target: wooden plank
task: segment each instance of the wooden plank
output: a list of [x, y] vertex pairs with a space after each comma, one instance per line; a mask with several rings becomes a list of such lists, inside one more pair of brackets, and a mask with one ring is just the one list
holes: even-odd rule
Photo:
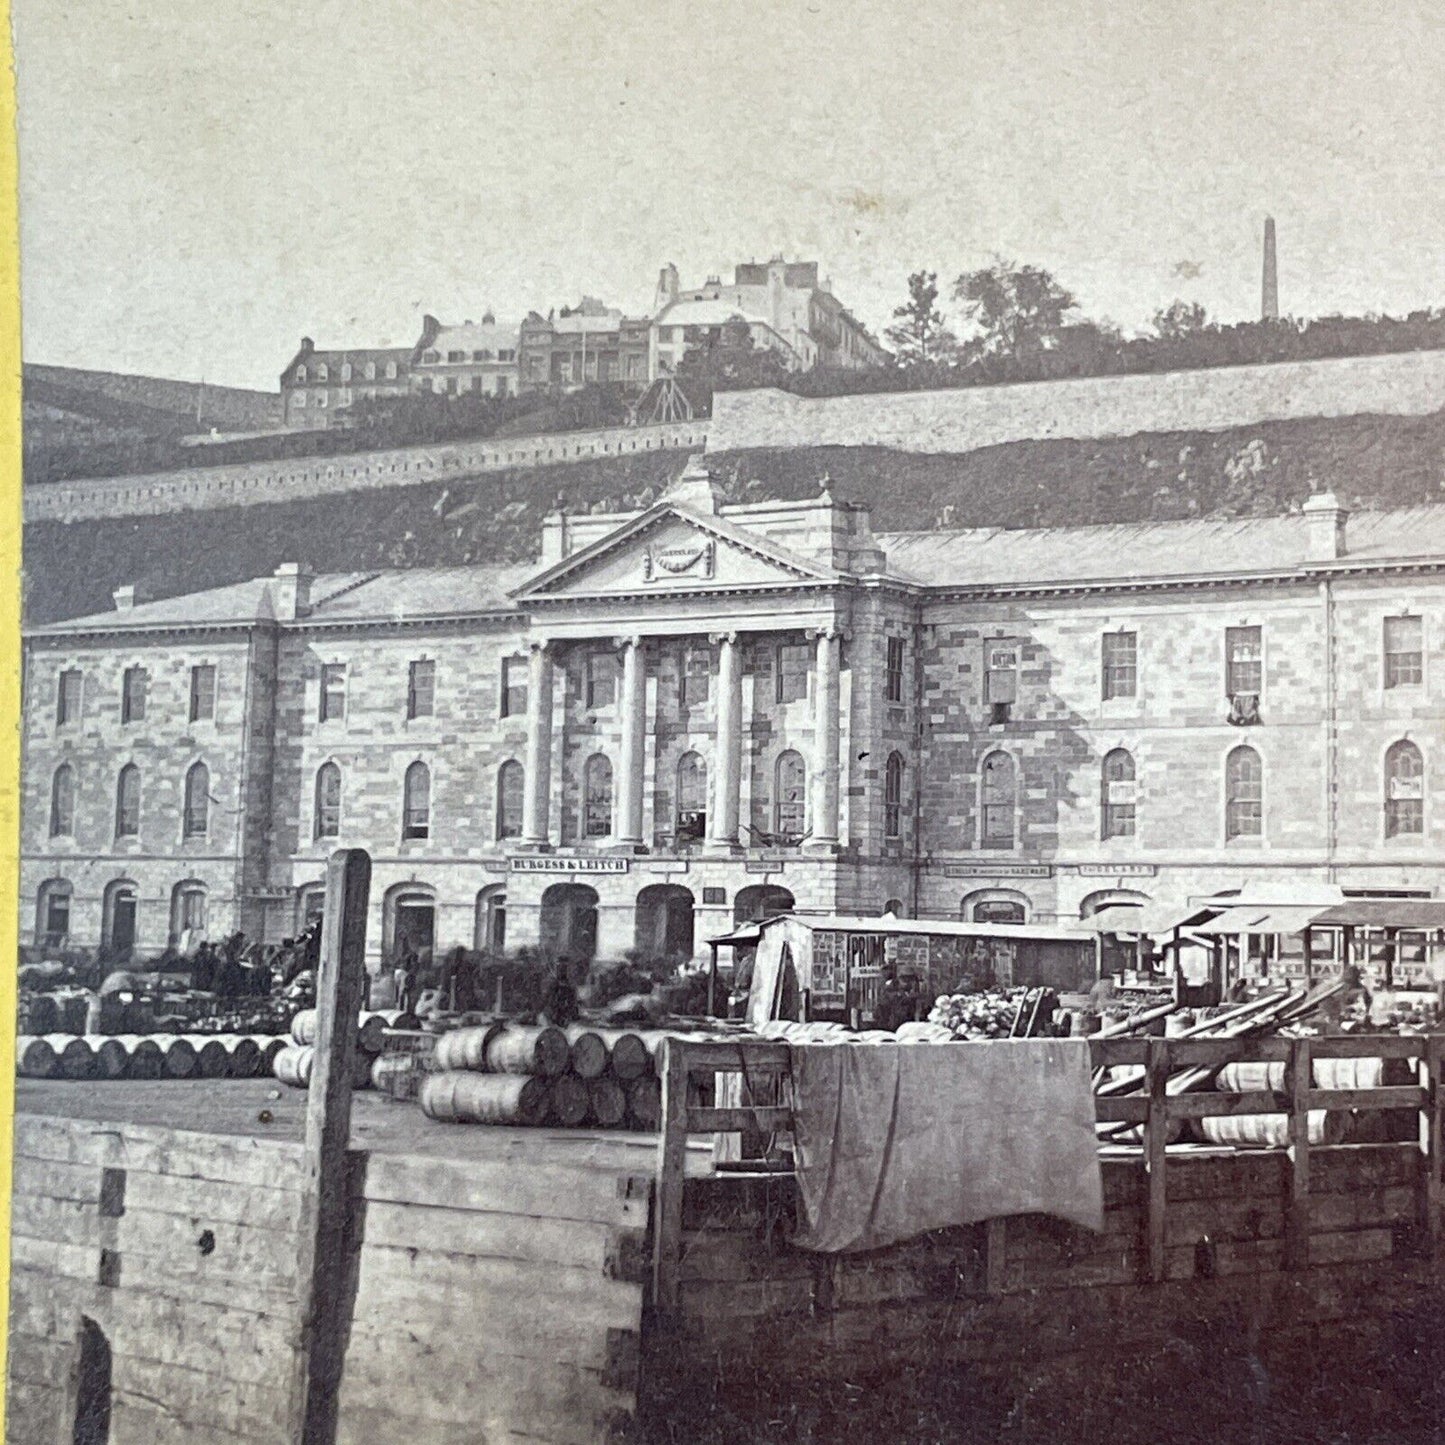
[[9, 1314], [9, 1329], [42, 1338], [71, 1338], [77, 1326], [79, 1313], [94, 1313], [102, 1294], [93, 1273], [86, 1279], [31, 1266], [12, 1260]]
[[1147, 1121], [1149, 1106], [1147, 1098], [1140, 1095], [1095, 1097], [1096, 1120], [1101, 1123], [1121, 1123], [1140, 1125]]
[[1144, 1138], [1145, 1165], [1147, 1173], [1147, 1211], [1145, 1235], [1146, 1281], [1157, 1284], [1163, 1280], [1166, 1267], [1167, 1187], [1168, 1097], [1166, 1092], [1169, 1074], [1168, 1044], [1162, 1040], [1149, 1040], [1145, 1079], [1149, 1105]]
[[1404, 1109], [1418, 1110], [1423, 1106], [1426, 1095], [1424, 1090], [1417, 1086], [1380, 1086], [1382, 1087], [1347, 1089], [1311, 1089], [1306, 1097], [1309, 1110], [1330, 1110], [1334, 1111]]
[[686, 1127], [690, 1133], [720, 1133], [756, 1130], [765, 1133], [789, 1129], [794, 1121], [793, 1110], [784, 1106], [727, 1107], [692, 1106], [687, 1110]]
[[1168, 1112], [1171, 1119], [1194, 1119], [1281, 1112], [1282, 1102], [1273, 1092], [1261, 1091], [1235, 1094], [1209, 1091], [1194, 1093], [1172, 1096], [1168, 1102]]
[[1437, 1252], [1445, 1229], [1445, 1182], [1442, 1178], [1442, 1166], [1445, 1162], [1445, 1081], [1441, 1078], [1445, 1067], [1445, 1038], [1437, 1034], [1428, 1038], [1426, 1057], [1428, 1089], [1428, 1104], [1422, 1119], [1422, 1150], [1424, 1157], [1424, 1179], [1423, 1202], [1426, 1232]]
[[1286, 1267], [1295, 1271], [1308, 1268], [1311, 1248], [1309, 1226], [1310, 1154], [1308, 1115], [1312, 1081], [1311, 1039], [1301, 1038], [1291, 1041], [1291, 1056], [1288, 1068], [1287, 1086], [1289, 1102], [1288, 1119], [1289, 1194], [1286, 1215]]
[[14, 1162], [12, 1189], [14, 1195], [33, 1195], [55, 1200], [63, 1200], [97, 1204], [100, 1197], [101, 1167], [90, 1164], [75, 1164], [67, 1162], [31, 1160], [18, 1158]]
[[711, 1041], [694, 1041], [677, 1037], [669, 1037], [664, 1042], [663, 1049], [682, 1052], [685, 1070], [690, 1074], [709, 1072], [741, 1072], [754, 1079], [766, 1071], [787, 1071], [790, 1067], [790, 1048], [787, 1044], [752, 1041], [725, 1042]]
[[1408, 1059], [1421, 1057], [1426, 1040], [1419, 1036], [1377, 1034], [1365, 1035], [1317, 1036], [1311, 1039], [1312, 1058], [1356, 1058]]
[[494, 1161], [439, 1160], [425, 1157], [372, 1154], [367, 1161], [364, 1195], [368, 1202], [379, 1201], [402, 1205], [424, 1205], [455, 1210], [525, 1215], [639, 1227], [647, 1224], [647, 1197], [625, 1190], [627, 1177], [616, 1170], [562, 1163], [510, 1163]]
[[1317, 1237], [1320, 1233], [1408, 1223], [1416, 1219], [1418, 1211], [1418, 1192], [1408, 1185], [1382, 1188], [1364, 1188], [1348, 1193], [1330, 1194], [1312, 1193], [1310, 1200], [1310, 1220], [1312, 1237]]
[[1168, 1040], [1171, 1069], [1201, 1067], [1206, 1068], [1221, 1067], [1228, 1062], [1281, 1062], [1288, 1059], [1290, 1039], [1247, 1037], [1217, 1039], [1201, 1038], [1177, 1038]]
[[1310, 1263], [1314, 1267], [1390, 1259], [1393, 1255], [1395, 1244], [1395, 1230], [1384, 1228], [1315, 1233], [1310, 1239]]
[[121, 1252], [126, 1285], [146, 1281], [149, 1286], [163, 1291], [178, 1278], [225, 1277], [243, 1290], [253, 1288], [293, 1297], [296, 1285], [296, 1252], [294, 1235], [268, 1227], [253, 1227], [214, 1220], [195, 1220], [184, 1216], [129, 1209], [114, 1222], [114, 1248]]
[[347, 1240], [352, 1214], [349, 1155], [353, 1068], [356, 1045], [356, 1020], [364, 999], [366, 923], [371, 874], [370, 856], [362, 849], [338, 849], [328, 863], [320, 961], [317, 973], [317, 1034], [307, 1104], [301, 1207], [296, 1236], [297, 1315], [301, 1329], [291, 1377], [291, 1415], [288, 1436], [297, 1445], [324, 1445], [334, 1437], [337, 1388], [341, 1374], [347, 1309], [344, 1298]]
[[16, 1116], [16, 1155], [20, 1158], [113, 1167], [175, 1177], [186, 1177], [276, 1188], [300, 1187], [301, 1146], [274, 1140], [168, 1129], [152, 1126], [22, 1114]]
[[[113, 1356], [112, 1375], [115, 1398], [137, 1407], [159, 1404], [168, 1422], [188, 1428], [192, 1440], [223, 1438], [229, 1432], [247, 1439], [271, 1442], [283, 1437], [287, 1426], [288, 1396], [274, 1383], [239, 1382], [218, 1371], [193, 1370], [171, 1362], [118, 1354]], [[215, 1363], [223, 1367], [224, 1358]]]
[[1007, 1252], [1008, 1222], [1004, 1217], [987, 1219], [984, 1226], [984, 1286], [986, 1295], [996, 1295], [1003, 1292], [1005, 1281], [1005, 1267]]
[[366, 1206], [364, 1245], [420, 1248], [474, 1257], [534, 1261], [550, 1265], [574, 1266], [604, 1271], [616, 1229], [603, 1223], [391, 1203], [377, 1201]]
[[681, 1244], [684, 1165], [687, 1139], [687, 1078], [695, 1056], [693, 1046], [675, 1047], [675, 1040], [668, 1039], [663, 1046], [662, 1073], [662, 1115], [654, 1203], [654, 1241], [653, 1308], [663, 1312], [675, 1311], [679, 1304], [677, 1271]]
[[1091, 1066], [1095, 1068], [1123, 1066], [1141, 1066], [1146, 1063], [1149, 1040], [1141, 1038], [1090, 1039]]
[[733, 1281], [754, 1279], [811, 1277], [816, 1256], [783, 1246], [754, 1232], [707, 1230], [685, 1232], [682, 1237], [679, 1270], [680, 1281]]
[[142, 1212], [180, 1216], [213, 1225], [219, 1223], [242, 1224], [255, 1228], [265, 1228], [292, 1237], [299, 1223], [302, 1196], [295, 1190], [153, 1174], [145, 1172], [127, 1172], [125, 1213]]

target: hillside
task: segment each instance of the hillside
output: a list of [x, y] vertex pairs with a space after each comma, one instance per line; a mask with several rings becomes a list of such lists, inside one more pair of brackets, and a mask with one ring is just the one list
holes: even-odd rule
[[[1104, 441], [1049, 440], [1007, 444], [963, 455], [902, 454], [877, 448], [822, 448], [723, 454], [710, 458], [731, 496], [742, 501], [812, 495], [825, 471], [840, 497], [869, 503], [878, 530], [985, 525], [1016, 527], [1208, 516], [1267, 515], [1296, 507], [1311, 491], [1331, 487], [1353, 508], [1404, 506], [1440, 498], [1445, 477], [1445, 412], [1425, 417], [1360, 417], [1275, 423], [1223, 432], [1154, 434]], [[647, 505], [682, 468], [685, 459], [675, 451], [495, 472], [460, 483], [403, 486], [331, 498], [102, 521], [34, 523], [25, 532], [27, 618], [34, 623], [108, 609], [113, 587], [135, 581], [155, 596], [172, 595], [265, 574], [289, 559], [323, 571], [524, 559], [536, 552], [541, 517], [562, 497], [570, 510], [610, 510]]]
[[107, 402], [122, 408], [136, 408], [140, 415], [159, 415], [180, 421], [193, 431], [199, 402], [202, 429], [228, 431], [260, 430], [280, 424], [279, 396], [272, 393], [164, 378], [26, 363], [23, 368], [24, 383], [40, 383], [51, 391], [62, 390], [78, 407], [89, 397], [93, 405]]

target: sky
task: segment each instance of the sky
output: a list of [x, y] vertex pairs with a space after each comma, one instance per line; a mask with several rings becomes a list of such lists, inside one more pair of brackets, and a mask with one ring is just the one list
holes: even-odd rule
[[1404, 311], [1445, 302], [1445, 9], [1437, 0], [1346, 6], [1335, 0], [1112, 0], [741, 0], [494, 4], [486, 0], [226, 0], [13, 0], [19, 87], [24, 344], [27, 359], [271, 389], [305, 333], [322, 345], [412, 345], [428, 311], [449, 322], [574, 304], [586, 292], [637, 314], [649, 306], [660, 265], [676, 262], [685, 286], [775, 254], [818, 260], [838, 296], [878, 332], [904, 297], [909, 272], [936, 269], [943, 284], [996, 256], [1045, 266], [1078, 295], [1084, 313], [1136, 332], [1176, 296], [1225, 321], [1258, 315], [1263, 217], [1277, 218], [1281, 311], [1300, 316]]

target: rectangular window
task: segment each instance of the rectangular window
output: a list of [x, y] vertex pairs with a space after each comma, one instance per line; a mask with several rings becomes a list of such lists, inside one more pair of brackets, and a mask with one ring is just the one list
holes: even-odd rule
[[706, 703], [710, 692], [711, 658], [707, 650], [700, 648], [690, 648], [683, 654], [681, 676], [681, 704], [684, 708]]
[[1013, 707], [1017, 700], [1017, 686], [1019, 655], [1018, 643], [1011, 641], [990, 641], [985, 644], [985, 701], [990, 709], [990, 722], [995, 723], [1005, 722], [1010, 718]]
[[76, 723], [80, 720], [82, 697], [82, 672], [78, 669], [66, 669], [59, 674], [57, 693], [57, 726], [64, 726]]
[[502, 658], [500, 682], [500, 716], [504, 718], [525, 715], [528, 703], [527, 660], [519, 657]]
[[194, 722], [213, 719], [215, 715], [216, 687], [216, 669], [214, 665], [196, 665], [191, 668], [189, 711], [189, 721]]
[[904, 699], [904, 659], [905, 647], [904, 638], [890, 636], [887, 640], [887, 649], [885, 679], [886, 683], [886, 700], [891, 703], [901, 703]]
[[1232, 698], [1248, 695], [1258, 698], [1262, 690], [1262, 629], [1256, 625], [1226, 628], [1226, 694]]
[[121, 709], [121, 719], [123, 723], [133, 723], [145, 719], [147, 676], [145, 669], [138, 667], [132, 667], [125, 670], [123, 678]]
[[319, 717], [320, 721], [341, 720], [345, 715], [346, 689], [346, 665], [338, 663], [329, 663], [322, 666]]
[[1392, 688], [1421, 685], [1423, 679], [1423, 636], [1422, 619], [1418, 616], [1394, 616], [1384, 618], [1385, 688]]
[[812, 649], [805, 643], [781, 643], [776, 648], [776, 699], [779, 704], [800, 700], [806, 697], [809, 669]]
[[1106, 634], [1102, 637], [1102, 697], [1106, 700], [1117, 698], [1131, 698], [1137, 695], [1137, 634], [1130, 630]]
[[409, 719], [434, 716], [435, 662], [430, 660], [414, 660], [409, 665], [407, 704], [407, 715]]
[[589, 711], [612, 706], [615, 701], [617, 684], [617, 664], [615, 656], [609, 653], [595, 653], [588, 657], [586, 667], [585, 690], [585, 706]]

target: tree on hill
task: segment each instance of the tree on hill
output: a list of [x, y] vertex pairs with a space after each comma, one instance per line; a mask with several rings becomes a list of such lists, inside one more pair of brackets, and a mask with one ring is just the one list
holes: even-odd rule
[[1021, 265], [996, 257], [993, 266], [961, 274], [954, 283], [954, 298], [963, 303], [966, 314], [979, 333], [966, 346], [975, 355], [1031, 358], [1055, 345], [1068, 317], [1079, 309], [1076, 298], [1045, 269], [1030, 265]]
[[696, 409], [708, 409], [715, 390], [740, 390], [767, 387], [787, 387], [791, 373], [775, 351], [756, 346], [747, 320], [738, 315], [711, 331], [688, 347], [677, 367], [676, 378]]
[[1209, 323], [1205, 308], [1199, 303], [1187, 303], [1181, 299], [1176, 299], [1168, 307], [1156, 312], [1153, 318], [1153, 326], [1156, 333], [1161, 339], [1168, 341], [1182, 340], [1205, 330]]
[[931, 364], [951, 357], [956, 350], [957, 342], [936, 304], [939, 293], [936, 272], [918, 271], [908, 277], [909, 301], [893, 310], [897, 324], [886, 329], [885, 338], [894, 349], [898, 364], [902, 366]]

